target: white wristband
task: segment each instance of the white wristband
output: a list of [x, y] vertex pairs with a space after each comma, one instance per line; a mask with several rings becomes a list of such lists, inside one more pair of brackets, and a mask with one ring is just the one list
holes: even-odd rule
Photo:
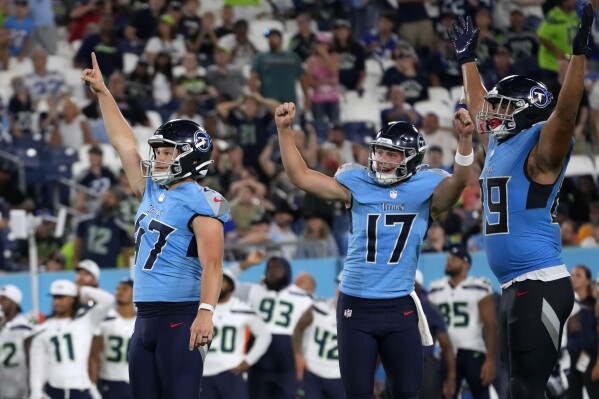
[[474, 160], [474, 154], [473, 149], [470, 154], [466, 156], [463, 155], [458, 152], [460, 151], [456, 151], [455, 159], [455, 163], [459, 165], [464, 167], [472, 165]]
[[210, 311], [212, 313], [214, 313], [215, 309], [213, 306], [207, 303], [201, 303], [199, 307], [199, 310], [203, 310], [202, 309]]

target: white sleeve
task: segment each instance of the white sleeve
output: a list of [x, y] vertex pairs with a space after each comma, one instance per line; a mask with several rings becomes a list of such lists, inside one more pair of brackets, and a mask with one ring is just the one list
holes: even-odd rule
[[272, 336], [266, 325], [258, 315], [254, 315], [248, 325], [252, 334], [256, 338], [251, 349], [246, 356], [246, 362], [250, 365], [255, 364], [264, 354], [267, 350], [272, 340]]
[[99, 288], [97, 288], [86, 286], [80, 287], [80, 297], [87, 297], [93, 300], [95, 303], [90, 312], [91, 321], [93, 325], [99, 325], [103, 321], [107, 314], [114, 304], [114, 296], [108, 292]]
[[44, 398], [43, 390], [47, 377], [45, 373], [46, 367], [46, 353], [43, 342], [43, 338], [40, 337], [43, 333], [36, 335], [32, 340], [29, 352], [29, 368], [30, 368], [29, 372], [30, 398], [35, 399]]

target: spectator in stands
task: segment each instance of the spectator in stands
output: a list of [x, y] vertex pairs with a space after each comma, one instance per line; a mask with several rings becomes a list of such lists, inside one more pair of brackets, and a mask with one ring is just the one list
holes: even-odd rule
[[100, 28], [99, 33], [90, 34], [84, 38], [82, 43], [74, 58], [74, 64], [76, 68], [91, 68], [90, 53], [95, 52], [100, 67], [105, 78], [111, 76], [114, 71], [122, 71], [124, 66], [122, 44], [120, 43], [115, 30], [113, 17], [109, 15], [103, 15], [99, 22]]
[[310, 108], [315, 122], [318, 123], [326, 121], [332, 124], [339, 123], [340, 119], [340, 112], [339, 103], [340, 97], [339, 74], [339, 58], [332, 45], [332, 39], [327, 33], [319, 32], [317, 36], [314, 51], [306, 60], [306, 79], [310, 88], [310, 107], [306, 106], [306, 109]]
[[431, 252], [447, 252], [452, 247], [453, 243], [451, 243], [449, 238], [446, 234], [445, 229], [439, 221], [435, 221], [431, 223], [431, 224], [427, 232], [425, 241], [422, 247], [422, 253]]
[[34, 30], [33, 34], [34, 40], [46, 50], [50, 54], [54, 55], [57, 51], [57, 31], [54, 17], [53, 4], [53, 0], [37, 0], [34, 7], [31, 7], [31, 16], [33, 20]]
[[312, 20], [309, 14], [305, 13], [301, 13], [297, 15], [296, 20], [298, 31], [291, 39], [288, 46], [288, 49], [296, 53], [302, 61], [306, 61], [308, 57], [313, 54], [316, 46], [317, 36], [312, 30], [311, 24]]
[[458, 142], [454, 134], [453, 128], [445, 128], [440, 126], [439, 116], [433, 112], [428, 112], [422, 120], [421, 132], [428, 146], [437, 145], [443, 148], [444, 154], [442, 163], [447, 167], [453, 167], [454, 159], [453, 153], [454, 154], [458, 147]]
[[237, 101], [230, 101], [217, 104], [217, 111], [220, 118], [234, 128], [235, 134], [234, 138], [236, 144], [242, 147], [244, 153], [243, 162], [244, 166], [253, 168], [259, 171], [259, 156], [262, 151], [268, 142], [269, 138], [272, 134], [272, 129], [270, 129], [274, 119], [274, 111], [280, 102], [271, 98], [265, 98], [257, 93], [252, 93]]
[[252, 225], [252, 221], [260, 218], [264, 211], [263, 205], [258, 199], [256, 186], [249, 184], [242, 184], [236, 186], [235, 190], [231, 190], [231, 216], [235, 224], [235, 235], [240, 238], [249, 233]]
[[584, 223], [579, 227], [577, 235], [577, 241], [581, 243], [583, 240], [591, 235], [591, 223], [599, 223], [599, 201], [595, 200], [588, 203], [588, 211], [586, 219], [586, 223]]
[[[574, 221], [568, 218], [564, 220], [560, 223], [560, 233], [561, 243], [563, 247], [578, 246], [577, 238], [577, 234], [576, 227]], [[590, 241], [586, 241], [584, 246], [593, 246]]]
[[75, 247], [74, 260], [76, 264], [81, 259], [89, 259], [94, 261], [102, 268], [113, 268], [119, 266], [129, 267], [129, 260], [133, 243], [126, 225], [118, 218], [119, 204], [119, 196], [115, 189], [108, 189], [103, 194], [101, 204], [99, 211], [89, 218], [80, 221], [77, 230], [75, 241]]
[[322, 258], [335, 257], [339, 256], [339, 250], [336, 242], [325, 220], [320, 215], [316, 214], [308, 214], [304, 216], [306, 221], [303, 233], [301, 234], [295, 257], [300, 259], [305, 258]]
[[433, 22], [429, 17], [425, 6], [425, 2], [415, 1], [398, 1], [397, 6], [398, 12], [397, 12], [399, 27], [399, 36], [406, 41], [420, 53], [425, 54], [427, 53], [434, 40], [434, 35]]
[[202, 66], [207, 66], [214, 63], [214, 51], [217, 46], [219, 39], [215, 31], [215, 16], [213, 12], [205, 12], [202, 17], [202, 28], [196, 42], [196, 46], [198, 47], [200, 61]]
[[420, 126], [421, 117], [416, 111], [412, 109], [410, 105], [406, 103], [406, 93], [403, 87], [399, 86], [392, 86], [390, 89], [390, 94], [391, 108], [388, 108], [381, 111], [381, 126], [386, 126], [389, 122], [396, 121], [403, 121], [408, 122], [416, 126]]
[[127, 98], [136, 102], [144, 109], [150, 109], [153, 103], [152, 98], [152, 76], [150, 72], [149, 63], [144, 58], [140, 58], [137, 63], [134, 69], [126, 78], [125, 86], [126, 88], [126, 98]]
[[96, 141], [91, 134], [91, 130], [86, 117], [82, 114], [81, 110], [74, 99], [70, 98], [65, 98], [61, 105], [61, 108], [49, 143], [53, 146], [69, 147], [74, 149], [78, 149], [85, 144], [96, 144]]
[[420, 66], [418, 56], [413, 48], [407, 42], [401, 42], [393, 51], [392, 59], [396, 62], [385, 71], [380, 84], [387, 87], [389, 89], [387, 97], [390, 97], [390, 87], [397, 85], [403, 88], [406, 95], [406, 102], [412, 105], [416, 102], [428, 99], [428, 77]]
[[444, 170], [450, 173], [452, 167], [448, 166], [443, 163], [444, 157], [444, 151], [442, 147], [438, 145], [434, 144], [429, 146], [425, 155], [424, 163], [428, 164], [430, 168], [435, 168]]
[[599, 397], [599, 383], [598, 330], [597, 299], [594, 294], [592, 274], [590, 269], [584, 265], [576, 265], [572, 271], [572, 281], [580, 308], [580, 312], [570, 318], [567, 323], [567, 349], [570, 356], [572, 366], [568, 375], [568, 398], [583, 398], [583, 389], [585, 389], [589, 398]]
[[235, 19], [235, 15], [233, 7], [231, 5], [225, 4], [221, 9], [220, 21], [220, 25], [215, 29], [216, 35], [220, 38], [226, 35], [234, 32]]
[[63, 72], [55, 70], [47, 70], [47, 60], [48, 56], [45, 50], [41, 48], [36, 48], [31, 55], [31, 59], [34, 71], [24, 77], [25, 84], [36, 107], [41, 100], [52, 100], [57, 101], [64, 97], [68, 94], [68, 89]]
[[36, 126], [34, 126], [34, 106], [30, 95], [24, 83], [23, 78], [19, 77], [14, 77], [11, 82], [13, 93], [9, 101], [8, 107], [9, 125], [9, 131], [14, 139], [18, 139], [25, 135], [30, 135], [38, 131]]
[[102, 194], [115, 183], [115, 177], [109, 168], [103, 165], [103, 150], [98, 146], [94, 145], [88, 150], [89, 160], [89, 168], [83, 172], [81, 176], [78, 180], [78, 183], [90, 189], [90, 190], [98, 195]]
[[232, 56], [232, 63], [241, 68], [247, 65], [251, 65], [254, 59], [259, 52], [252, 41], [250, 41], [248, 34], [248, 21], [241, 19], [235, 22], [233, 33], [227, 34], [221, 38], [218, 43], [218, 46], [230, 49]]
[[188, 99], [196, 101], [197, 104], [201, 104], [204, 110], [208, 110], [209, 106], [204, 107], [204, 103], [209, 99], [208, 86], [206, 76], [204, 72], [198, 69], [198, 60], [196, 55], [188, 51], [183, 57], [182, 62], [184, 69], [183, 73], [175, 78], [176, 83], [175, 90], [175, 95], [180, 99]]
[[383, 60], [391, 60], [393, 51], [399, 42], [399, 37], [395, 32], [395, 13], [391, 12], [384, 12], [379, 16], [378, 28], [372, 29], [367, 33], [361, 37], [369, 56], [372, 57]]
[[270, 226], [270, 235], [275, 243], [281, 243], [281, 252], [285, 257], [289, 259], [293, 258], [296, 252], [296, 245], [298, 241], [298, 237], [291, 228], [294, 221], [296, 212], [288, 202], [286, 199], [280, 199], [277, 203], [275, 200], [275, 208], [273, 214], [273, 219]]
[[483, 81], [486, 87], [491, 87], [500, 80], [508, 76], [516, 74], [517, 72], [513, 64], [512, 58], [508, 48], [502, 46], [498, 46], [493, 55], [493, 63], [492, 63], [483, 77]]
[[517, 6], [512, 6], [510, 13], [510, 24], [505, 33], [504, 45], [509, 51], [512, 57], [515, 68], [522, 74], [530, 74], [535, 72], [538, 67], [538, 62], [537, 57], [539, 45], [535, 32], [528, 29], [525, 23], [525, 16], [521, 8]]
[[[135, 99], [131, 98], [126, 95], [126, 84], [124, 76], [120, 73], [116, 72], [109, 77], [108, 84], [109, 89], [113, 95], [120, 111], [128, 122], [134, 126], [139, 124], [145, 126], [150, 127], [150, 122], [140, 104]], [[83, 113], [90, 119], [98, 119], [100, 116], [97, 100], [95, 99], [83, 109]]]
[[152, 97], [154, 101], [154, 105], [153, 108], [160, 113], [163, 120], [166, 120], [170, 114], [178, 108], [178, 101], [174, 95], [175, 79], [174, 81], [172, 59], [168, 53], [161, 52], [157, 54], [154, 63], [152, 82]]
[[[473, 164], [473, 171], [470, 177], [467, 182], [466, 186], [462, 194], [461, 199], [463, 211], [470, 214], [482, 210], [481, 193], [479, 178], [481, 171], [481, 167], [477, 164]], [[460, 225], [464, 225], [463, 221]]]
[[182, 10], [182, 16], [179, 22], [179, 30], [184, 38], [186, 44], [187, 50], [196, 54], [199, 49], [196, 43], [202, 27], [202, 20], [199, 15], [201, 5], [200, 0], [184, 0]]
[[[379, 1], [366, 0], [368, 1], [355, 0], [351, 0], [351, 19], [353, 30], [353, 36], [362, 39], [370, 30], [374, 28], [378, 20], [380, 24], [380, 16], [382, 5]], [[393, 18], [393, 14], [389, 13], [390, 18]]]
[[175, 20], [170, 14], [164, 14], [159, 17], [158, 29], [156, 35], [151, 37], [147, 42], [144, 51], [144, 57], [151, 63], [153, 63], [158, 53], [166, 53], [171, 57], [172, 63], [177, 65], [186, 52], [186, 48], [185, 41], [182, 35], [178, 34]]
[[247, 81], [240, 66], [231, 64], [231, 49], [219, 45], [215, 50], [215, 63], [207, 67], [206, 76], [206, 80], [209, 87], [209, 92], [216, 100], [216, 102], [229, 101], [240, 98], [247, 83]]
[[483, 76], [492, 66], [493, 60], [493, 56], [498, 46], [498, 37], [500, 33], [493, 25], [493, 21], [491, 15], [491, 11], [489, 7], [482, 5], [477, 8], [474, 13], [474, 24], [480, 31], [476, 52], [479, 68]]
[[32, 45], [34, 28], [32, 19], [29, 15], [29, 11], [28, 0], [16, 0], [14, 3], [14, 15], [8, 16], [4, 22], [4, 26], [9, 30], [10, 52], [10, 57], [15, 57], [21, 62], [29, 53]]
[[72, 42], [77, 40], [81, 40], [89, 33], [88, 28], [98, 23], [102, 15], [110, 13], [110, 2], [102, 0], [77, 0], [70, 11], [69, 16], [70, 21], [68, 41]]
[[258, 55], [252, 63], [249, 87], [252, 92], [259, 92], [263, 97], [275, 99], [281, 102], [296, 102], [296, 82], [301, 81], [305, 101], [309, 102], [309, 95], [307, 91], [307, 87], [304, 70], [300, 59], [296, 53], [282, 49], [282, 32], [276, 29], [270, 29], [265, 32], [269, 45], [269, 51]]
[[135, 218], [140, 202], [134, 194], [129, 182], [123, 169], [121, 169], [116, 183], [112, 188], [114, 188], [118, 194], [119, 198], [119, 219], [123, 221], [129, 229], [129, 234], [134, 235], [134, 224]]
[[540, 78], [545, 84], [551, 88], [557, 85], [559, 64], [559, 60], [567, 60], [572, 52], [571, 40], [572, 32], [576, 32], [579, 26], [579, 20], [576, 11], [576, 0], [560, 0], [547, 14], [538, 29], [537, 34], [538, 39], [541, 45], [539, 49], [538, 56], [540, 71]]
[[197, 113], [198, 105], [196, 101], [192, 99], [186, 99], [181, 101], [178, 110], [173, 113], [167, 120], [178, 119], [186, 119], [191, 120], [197, 123], [197, 124], [204, 125], [204, 119], [201, 115]]
[[437, 87], [444, 87], [449, 89], [455, 86], [462, 85], [462, 76], [460, 66], [455, 58], [454, 53], [453, 46], [444, 34], [439, 34], [434, 44], [432, 53], [427, 61], [430, 86]]
[[323, 157], [323, 165], [324, 163], [324, 159], [329, 158], [336, 160], [338, 164], [337, 166], [347, 163], [352, 163], [356, 160], [358, 149], [358, 145], [347, 139], [342, 124], [334, 124], [331, 128], [328, 135], [328, 139], [321, 147], [327, 155]]
[[[124, 29], [124, 35], [127, 40], [131, 42], [139, 42], [144, 43], [151, 37], [157, 35], [158, 21], [163, 12], [165, 7], [165, 0], [150, 0], [134, 12], [129, 25]], [[89, 58], [89, 52], [86, 57]]]
[[355, 90], [362, 94], [364, 90], [365, 70], [365, 63], [366, 55], [365, 48], [358, 42], [354, 38], [351, 33], [351, 26], [348, 20], [339, 19], [334, 22], [333, 29], [333, 40], [334, 48], [338, 55], [340, 61], [339, 76], [340, 84], [348, 90]]

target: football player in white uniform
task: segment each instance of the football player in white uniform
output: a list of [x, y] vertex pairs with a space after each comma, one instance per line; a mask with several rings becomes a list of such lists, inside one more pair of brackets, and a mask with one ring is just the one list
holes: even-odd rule
[[[271, 342], [272, 337], [266, 325], [250, 305], [236, 297], [232, 296], [237, 283], [235, 277], [230, 270], [225, 269], [217, 306], [213, 317], [214, 325], [214, 333], [212, 342], [205, 360], [200, 399], [248, 399], [249, 394], [247, 385], [241, 374], [246, 371], [263, 356]], [[255, 339], [249, 352], [245, 353], [246, 341], [246, 333], [248, 329]]]
[[428, 295], [430, 301], [437, 305], [444, 317], [453, 346], [456, 352], [456, 391], [453, 398], [458, 396], [463, 379], [467, 381], [474, 399], [489, 399], [489, 386], [495, 378], [495, 357], [497, 341], [496, 334], [496, 313], [491, 282], [487, 278], [467, 276], [472, 262], [470, 254], [461, 246], [454, 246], [450, 250], [447, 260], [445, 272], [448, 277], [434, 281], [430, 284]]
[[21, 399], [27, 397], [29, 391], [28, 370], [24, 345], [25, 340], [32, 334], [33, 328], [32, 324], [20, 313], [20, 306], [23, 296], [19, 288], [13, 285], [0, 286], [0, 309], [4, 315], [3, 321], [0, 321], [0, 399]]
[[[295, 395], [297, 388], [297, 383], [292, 342], [293, 331], [300, 318], [306, 310], [312, 306], [313, 302], [311, 295], [304, 290], [291, 283], [292, 279], [291, 266], [285, 258], [275, 256], [267, 260], [264, 278], [261, 284], [245, 283], [239, 283], [234, 294], [241, 299], [248, 301], [253, 308], [267, 325], [272, 335], [272, 341], [267, 351], [256, 364], [251, 367], [248, 374], [248, 385], [251, 399], [288, 399]], [[233, 266], [231, 270], [236, 276], [248, 267], [256, 263], [247, 261], [252, 257], [251, 253], [247, 260], [238, 265]]]
[[[52, 399], [90, 399], [92, 386], [88, 370], [88, 363], [92, 340], [97, 327], [106, 316], [114, 302], [114, 297], [109, 293], [101, 289], [87, 286], [78, 288], [71, 280], [56, 280], [51, 284], [50, 293], [53, 298], [53, 315], [40, 327], [40, 331], [32, 340], [30, 351], [30, 377], [31, 399], [38, 399], [43, 398], [44, 394]], [[86, 297], [94, 301], [94, 307], [81, 306], [79, 297]]]
[[129, 344], [133, 331], [136, 318], [136, 310], [133, 301], [133, 280], [127, 278], [118, 283], [115, 291], [116, 307], [110, 310], [107, 316], [101, 324], [98, 335], [94, 337], [92, 345], [91, 356], [99, 357], [99, 377], [97, 383], [98, 389], [103, 399], [129, 399], [133, 397], [129, 383], [129, 365], [128, 358]]
[[[305, 311], [295, 327], [293, 337], [293, 346], [296, 363], [297, 377], [301, 384], [302, 397], [309, 399], [318, 398], [343, 399], [345, 395], [341, 379], [338, 356], [336, 308], [338, 289], [336, 297], [317, 302], [312, 307]], [[341, 282], [338, 276], [337, 283]]]

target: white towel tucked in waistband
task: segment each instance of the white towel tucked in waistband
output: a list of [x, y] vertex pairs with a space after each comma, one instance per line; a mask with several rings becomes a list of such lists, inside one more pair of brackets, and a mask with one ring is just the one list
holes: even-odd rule
[[412, 291], [409, 295], [411, 296], [415, 303], [419, 319], [418, 323], [418, 327], [421, 337], [421, 341], [423, 346], [433, 346], [433, 339], [429, 329], [427, 320], [420, 301], [415, 291]]

